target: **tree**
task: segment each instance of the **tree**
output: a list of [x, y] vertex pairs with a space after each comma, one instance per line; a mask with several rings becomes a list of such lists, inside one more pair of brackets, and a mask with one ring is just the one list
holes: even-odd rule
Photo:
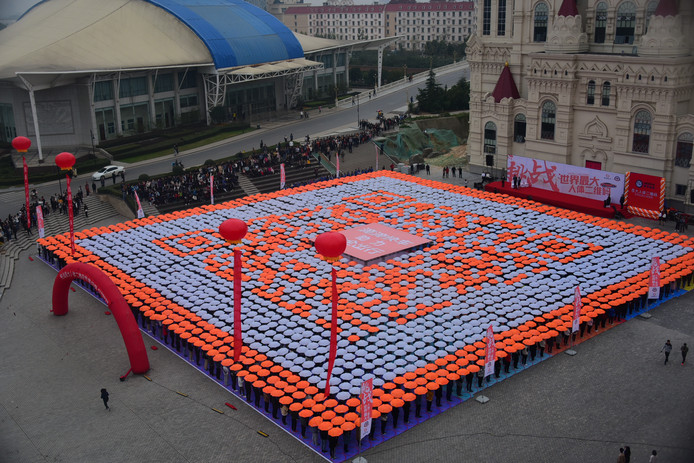
[[470, 89], [470, 85], [463, 76], [461, 79], [452, 87], [447, 91], [445, 99], [445, 110], [469, 110]]
[[436, 76], [432, 69], [430, 69], [428, 77], [426, 81], [425, 88], [420, 90], [417, 96], [418, 106], [421, 111], [433, 113], [442, 110], [444, 107], [444, 100], [446, 96], [446, 91], [436, 81]]

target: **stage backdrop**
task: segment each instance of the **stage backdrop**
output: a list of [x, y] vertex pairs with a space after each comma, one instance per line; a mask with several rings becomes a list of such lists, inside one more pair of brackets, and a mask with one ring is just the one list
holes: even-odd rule
[[512, 182], [514, 176], [519, 177], [522, 185], [590, 199], [603, 201], [610, 195], [613, 203], [617, 203], [624, 190], [624, 175], [616, 173], [529, 158], [520, 156], [508, 155], [507, 168], [507, 181]]
[[640, 216], [653, 219], [657, 219], [661, 210], [664, 208], [665, 190], [665, 178], [632, 172], [626, 174], [625, 196], [627, 209], [630, 213]]

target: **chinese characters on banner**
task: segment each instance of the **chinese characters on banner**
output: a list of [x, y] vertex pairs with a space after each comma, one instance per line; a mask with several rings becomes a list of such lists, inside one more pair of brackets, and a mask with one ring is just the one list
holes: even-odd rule
[[580, 313], [582, 306], [580, 291], [580, 287], [578, 286], [575, 288], [573, 305], [574, 307], [572, 325], [572, 333], [578, 331], [580, 326]]
[[210, 175], [210, 204], [213, 205], [214, 205], [214, 175]]
[[373, 389], [373, 379], [371, 378], [362, 382], [360, 395], [361, 403], [361, 439], [368, 435], [371, 429], [373, 397], [372, 393]]
[[137, 218], [140, 219], [145, 217], [144, 211], [143, 211], [139, 197], [136, 190], [134, 193], [138, 209], [137, 210]]
[[285, 188], [286, 180], [285, 165], [286, 164], [282, 163], [280, 165], [280, 189], [284, 189]]
[[627, 175], [625, 198], [629, 212], [633, 213], [640, 216], [656, 219], [663, 208], [664, 204], [665, 184], [665, 178], [632, 172], [628, 172]]
[[519, 178], [522, 186], [527, 186], [590, 199], [604, 201], [609, 195], [613, 202], [617, 202], [624, 191], [624, 175], [616, 173], [523, 157], [519, 156], [509, 155], [507, 163], [507, 180], [510, 184], [515, 176]]
[[44, 221], [42, 210], [42, 206], [38, 205], [36, 209], [37, 219], [37, 224], [39, 236], [40, 238], [44, 238], [45, 234]]
[[493, 326], [489, 324], [486, 334], [487, 342], [486, 340], [485, 355], [485, 360], [484, 375], [485, 377], [489, 376], [494, 373], [494, 367], [496, 359], [496, 349], [493, 330]]
[[351, 257], [364, 261], [368, 261], [378, 257], [395, 253], [400, 251], [429, 243], [429, 240], [418, 236], [409, 234], [393, 228], [376, 223], [373, 223], [345, 230], [342, 232], [347, 239], [347, 245], [345, 253]]
[[649, 279], [649, 284], [648, 299], [658, 299], [660, 295], [660, 262], [658, 256], [654, 256], [651, 261], [651, 265]]

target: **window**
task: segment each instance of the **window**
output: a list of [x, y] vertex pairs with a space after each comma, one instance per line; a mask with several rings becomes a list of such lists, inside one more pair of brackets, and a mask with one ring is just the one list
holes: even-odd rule
[[483, 35], [490, 35], [491, 25], [491, 0], [484, 0], [483, 11]]
[[484, 135], [484, 154], [496, 154], [496, 125], [492, 122], [488, 122], [485, 124]]
[[607, 5], [605, 2], [601, 2], [596, 6], [595, 25], [595, 30], [594, 43], [604, 43], [605, 41], [607, 18]]
[[651, 129], [651, 114], [646, 110], [641, 110], [636, 113], [634, 120], [634, 133], [633, 138], [632, 151], [636, 153], [641, 153], [648, 154], [649, 150], [650, 135]]
[[547, 101], [542, 105], [541, 124], [541, 139], [548, 140], [554, 140], [555, 133], [556, 115], [556, 105], [551, 101]]
[[506, 0], [498, 0], [498, 6], [497, 29], [497, 36], [505, 36], [506, 20]]
[[181, 108], [185, 108], [198, 105], [198, 98], [196, 94], [191, 94], [193, 95], [184, 95], [180, 96], [180, 106]]
[[630, 1], [626, 1], [619, 6], [617, 10], [615, 41], [613, 42], [616, 44], [633, 44], [636, 18], [636, 9], [634, 4]]
[[547, 37], [548, 17], [548, 7], [546, 3], [540, 3], [535, 7], [534, 22], [534, 42], [545, 42]]
[[526, 136], [526, 116], [523, 114], [517, 114], [514, 119], [514, 141], [518, 143], [524, 143]]
[[178, 73], [179, 89], [193, 88], [197, 88], [197, 71], [194, 69], [190, 69], [186, 71]]
[[591, 80], [588, 84], [587, 91], [586, 105], [592, 105], [594, 104], [595, 96], [595, 82]]
[[130, 78], [126, 79], [121, 79], [120, 83], [119, 92], [119, 98], [125, 98], [148, 94], [147, 93], [147, 78], [143, 76], [143, 77]]
[[170, 74], [164, 74], [156, 76], [154, 88], [154, 93], [173, 91], [173, 75], [169, 73]]
[[654, 13], [657, 8], [658, 2], [657, 0], [653, 0], [647, 4], [646, 10], [646, 14], [645, 29], [644, 33], [647, 33], [651, 17]]
[[686, 194], [687, 189], [687, 185], [683, 184], [675, 184], [676, 188], [675, 195], [678, 196], [685, 196]]
[[94, 102], [109, 100], [113, 99], [113, 85], [112, 81], [101, 81], [95, 82], [94, 91]]
[[602, 94], [601, 105], [604, 106], [609, 106], [610, 104], [610, 98], [611, 86], [610, 82], [604, 82], [602, 88]]
[[679, 167], [689, 168], [691, 163], [693, 148], [694, 136], [690, 133], [683, 133], [677, 138], [676, 152], [675, 165]]

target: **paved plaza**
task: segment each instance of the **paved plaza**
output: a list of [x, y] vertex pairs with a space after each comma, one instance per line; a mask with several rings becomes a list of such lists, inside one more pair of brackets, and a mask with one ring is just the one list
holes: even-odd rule
[[[146, 376], [130, 376], [124, 383], [118, 379], [129, 367], [120, 333], [105, 306], [80, 289], [70, 294], [70, 314], [55, 318], [50, 312], [54, 270], [32, 256], [32, 249], [22, 252], [15, 265], [14, 279], [0, 301], [0, 344], [3, 354], [0, 392], [0, 462], [108, 462], [112, 461], [267, 462], [317, 462], [326, 460], [145, 335], [152, 370]], [[685, 342], [694, 345], [694, 297], [691, 292], [652, 309], [650, 319], [635, 318], [577, 346], [575, 357], [560, 354], [482, 391], [491, 400], [483, 405], [471, 399], [364, 453], [369, 462], [507, 461], [520, 462], [562, 461], [571, 462], [615, 461], [621, 446], [630, 445], [634, 462], [647, 461], [652, 449], [657, 449], [660, 462], [694, 462], [694, 444], [690, 441], [694, 424], [694, 398], [691, 393], [694, 371], [692, 364], [680, 365], [679, 347]], [[343, 163], [344, 170], [369, 166], [374, 147], [365, 144]], [[664, 366], [661, 348], [668, 338], [675, 347], [669, 364]], [[105, 387], [111, 395], [111, 412], [105, 411], [98, 394]], [[111, 217], [93, 225], [106, 225], [123, 221], [123, 217]], [[434, 168], [430, 179], [440, 180], [440, 169]], [[480, 177], [466, 172], [470, 185]], [[630, 219], [635, 223], [654, 226], [653, 222]], [[449, 178], [448, 183], [465, 181]]]

